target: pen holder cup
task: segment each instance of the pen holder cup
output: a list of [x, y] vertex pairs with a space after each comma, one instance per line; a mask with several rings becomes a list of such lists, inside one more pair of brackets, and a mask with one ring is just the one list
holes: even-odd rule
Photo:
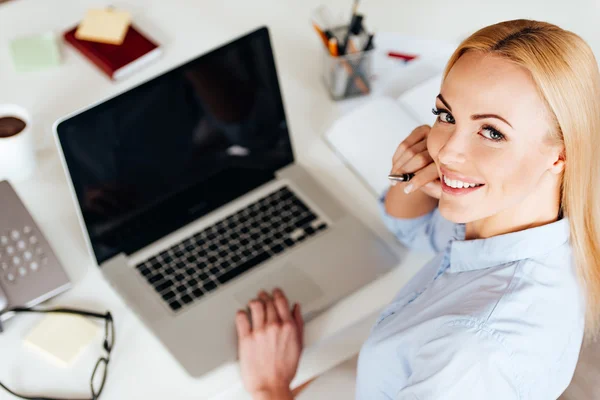
[[330, 95], [333, 100], [341, 100], [370, 93], [371, 89], [371, 79], [374, 50], [368, 50], [339, 56], [332, 56], [328, 51], [324, 51], [323, 60], [323, 81]]

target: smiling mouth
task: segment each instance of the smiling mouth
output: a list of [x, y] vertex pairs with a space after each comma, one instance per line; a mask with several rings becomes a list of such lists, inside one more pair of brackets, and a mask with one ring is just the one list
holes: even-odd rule
[[445, 185], [451, 188], [456, 189], [466, 189], [479, 187], [485, 185], [483, 184], [473, 183], [469, 183], [458, 180], [454, 180], [450, 179], [444, 175], [443, 174], [442, 179]]

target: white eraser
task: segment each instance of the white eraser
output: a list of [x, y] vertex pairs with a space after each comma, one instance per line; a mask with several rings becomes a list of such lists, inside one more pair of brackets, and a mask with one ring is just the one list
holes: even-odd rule
[[57, 364], [66, 368], [73, 363], [79, 355], [95, 338], [100, 330], [100, 326], [85, 318], [80, 316], [67, 314], [49, 314], [34, 327], [24, 341], [26, 345], [44, 354], [50, 358]]

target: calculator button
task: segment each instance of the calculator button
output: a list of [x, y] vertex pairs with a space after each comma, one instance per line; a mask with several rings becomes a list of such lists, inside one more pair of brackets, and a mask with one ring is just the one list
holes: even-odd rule
[[8, 282], [13, 282], [15, 281], [15, 277], [14, 274], [10, 273], [8, 273], [5, 277]]
[[34, 245], [38, 242], [38, 240], [36, 236], [31, 236], [29, 239], [30, 243]]
[[20, 232], [16, 230], [13, 230], [11, 233], [11, 238], [16, 241], [17, 240], [20, 238]]
[[15, 251], [14, 247], [10, 246], [7, 246], [6, 248], [6, 252], [8, 255], [12, 255]]
[[39, 248], [36, 248], [36, 254], [40, 255], [43, 254], [43, 249], [41, 247], [37, 247]]
[[17, 244], [18, 249], [23, 250], [26, 248], [26, 243], [22, 240], [20, 240]]
[[23, 228], [23, 232], [26, 234], [27, 234], [31, 233], [32, 229], [30, 228], [32, 227], [26, 226]]
[[30, 264], [30, 268], [32, 271], [36, 271], [39, 267], [38, 263], [34, 261]]
[[25, 251], [23, 255], [23, 256], [26, 261], [30, 261], [31, 260], [33, 256], [31, 252], [29, 251]]
[[23, 267], [20, 267], [18, 270], [20, 276], [25, 276], [27, 273], [27, 269]]
[[5, 245], [8, 243], [8, 238], [5, 236], [0, 236], [0, 244]]
[[20, 257], [16, 256], [14, 257], [13, 258], [13, 263], [14, 265], [18, 265], [22, 262], [21, 261]]
[[9, 268], [9, 267], [8, 263], [4, 262], [2, 262], [1, 264], [0, 262], [0, 267], [3, 271], [7, 271]]

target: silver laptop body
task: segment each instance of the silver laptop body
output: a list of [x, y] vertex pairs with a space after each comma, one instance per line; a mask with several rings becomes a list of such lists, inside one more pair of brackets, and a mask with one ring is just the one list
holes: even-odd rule
[[294, 162], [268, 31], [263, 27], [114, 97], [67, 116], [54, 124], [55, 135], [87, 243], [106, 279], [192, 376], [199, 376], [237, 356], [234, 314], [262, 289], [282, 288], [292, 302], [299, 302], [307, 320], [398, 264], [397, 249], [392, 249], [314, 180], [300, 164]]

